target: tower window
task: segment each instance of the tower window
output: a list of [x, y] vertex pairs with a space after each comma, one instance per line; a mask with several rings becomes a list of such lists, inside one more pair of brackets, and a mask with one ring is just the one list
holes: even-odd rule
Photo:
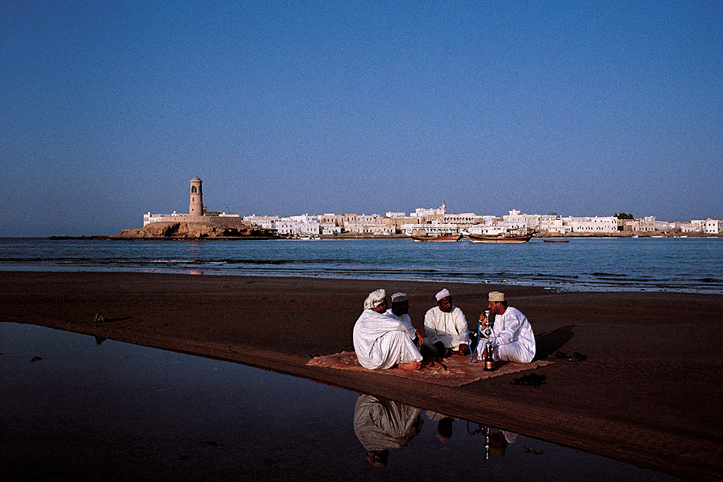
[[191, 188], [191, 192], [194, 193], [198, 192], [197, 191], [197, 190], [196, 186], [192, 186]]

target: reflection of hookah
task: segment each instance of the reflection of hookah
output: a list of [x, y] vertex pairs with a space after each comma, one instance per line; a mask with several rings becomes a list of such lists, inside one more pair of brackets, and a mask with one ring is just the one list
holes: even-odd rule
[[489, 460], [489, 459], [491, 455], [491, 428], [489, 427], [485, 427], [485, 460]]
[[490, 310], [485, 310], [484, 314], [486, 321], [486, 326], [484, 330], [484, 334], [486, 339], [485, 349], [486, 353], [483, 371], [493, 371], [497, 369], [496, 364], [492, 356], [492, 345], [491, 338], [494, 321], [494, 317]]
[[469, 421], [468, 423], [468, 431], [471, 435], [475, 435], [479, 433], [483, 434], [485, 436], [484, 451], [484, 459], [489, 461], [490, 455], [490, 450], [491, 438], [490, 440], [491, 427], [479, 424], [477, 429], [473, 431], [469, 431]]

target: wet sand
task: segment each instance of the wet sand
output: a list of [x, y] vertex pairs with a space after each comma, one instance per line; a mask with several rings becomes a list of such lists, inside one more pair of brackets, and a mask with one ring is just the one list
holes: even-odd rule
[[[0, 278], [0, 321], [37, 324], [116, 340], [243, 363], [391, 399], [568, 446], [686, 478], [723, 480], [723, 422], [720, 415], [723, 331], [723, 296], [663, 293], [558, 293], [536, 288], [473, 284], [330, 280], [322, 279], [208, 276], [120, 273], [57, 273], [3, 272]], [[545, 358], [560, 351], [587, 355], [584, 361], [559, 360], [536, 371], [548, 382], [538, 388], [511, 384], [516, 375], [501, 376], [453, 389], [377, 374], [306, 367], [311, 357], [353, 349], [351, 333], [367, 293], [382, 286], [390, 293], [403, 290], [410, 296], [412, 322], [421, 330], [424, 312], [434, 304], [433, 294], [444, 286], [452, 291], [454, 303], [463, 309], [469, 321], [475, 320], [486, 304], [486, 294], [494, 288], [506, 291], [511, 304], [528, 316], [538, 339], [538, 358]], [[95, 322], [98, 311], [106, 317], [106, 322]]]

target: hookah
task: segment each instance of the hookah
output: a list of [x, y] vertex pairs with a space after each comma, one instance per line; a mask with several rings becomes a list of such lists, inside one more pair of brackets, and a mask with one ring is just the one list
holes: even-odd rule
[[496, 364], [492, 356], [492, 351], [493, 347], [491, 341], [491, 336], [494, 323], [494, 317], [489, 309], [484, 312], [486, 323], [487, 321], [485, 329], [484, 327], [485, 347], [486, 354], [485, 358], [483, 371], [494, 371], [497, 369]]

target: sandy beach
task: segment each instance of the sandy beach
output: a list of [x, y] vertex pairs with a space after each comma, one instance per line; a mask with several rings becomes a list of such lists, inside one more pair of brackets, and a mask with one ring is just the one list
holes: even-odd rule
[[[120, 273], [59, 273], [3, 272], [0, 278], [0, 322], [31, 323], [100, 337], [242, 363], [396, 400], [477, 422], [484, 423], [689, 479], [723, 480], [723, 422], [720, 415], [723, 331], [723, 296], [653, 292], [559, 293], [537, 288], [475, 284], [332, 280], [323, 279]], [[315, 356], [353, 350], [352, 329], [368, 292], [378, 288], [409, 293], [410, 316], [421, 331], [424, 312], [434, 304], [433, 294], [446, 286], [471, 323], [485, 307], [487, 293], [495, 288], [506, 292], [511, 305], [525, 313], [532, 324], [538, 342], [538, 358], [555, 362], [534, 372], [545, 376], [547, 383], [539, 387], [512, 385], [513, 375], [505, 375], [453, 389], [384, 375], [310, 367], [305, 364]], [[584, 362], [553, 358], [557, 352], [586, 354]], [[95, 322], [96, 313], [104, 314], [106, 322]]]

